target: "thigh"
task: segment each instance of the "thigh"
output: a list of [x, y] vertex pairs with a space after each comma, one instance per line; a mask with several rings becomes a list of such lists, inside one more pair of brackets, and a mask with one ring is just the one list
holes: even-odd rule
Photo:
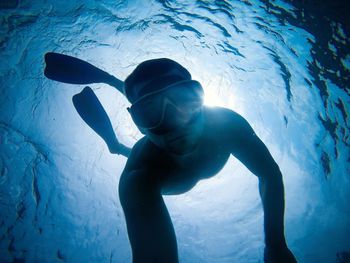
[[167, 262], [172, 263], [178, 262], [176, 238], [171, 220], [163, 199], [158, 182], [152, 175], [144, 171], [134, 171], [132, 172], [124, 172], [121, 177], [119, 185], [119, 194], [121, 203], [124, 211], [129, 238], [132, 249], [133, 259], [133, 263], [144, 262]]

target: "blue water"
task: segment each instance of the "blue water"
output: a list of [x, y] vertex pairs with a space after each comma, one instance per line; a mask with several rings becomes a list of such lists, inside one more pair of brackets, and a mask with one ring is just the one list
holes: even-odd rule
[[[145, 1], [64, 1], [31, 1], [3, 1], [0, 8], [0, 92], [0, 262], [130, 262], [131, 256], [124, 219], [117, 193], [119, 177], [126, 162], [124, 157], [110, 154], [105, 144], [78, 116], [71, 101], [72, 96], [81, 91], [84, 86], [64, 84], [46, 79], [43, 75], [45, 53], [51, 51], [71, 55], [84, 59], [121, 79], [125, 78], [143, 60], [168, 56], [187, 67], [194, 78], [202, 83], [206, 93], [206, 104], [223, 106], [235, 110], [246, 118], [267, 146], [283, 172], [286, 195], [286, 208], [285, 219], [287, 243], [300, 262], [349, 262], [350, 244], [349, 110], [350, 43], [345, 1], [326, 2], [304, 1], [260, 1], [256, 0], [228, 1]], [[177, 196], [166, 196], [166, 201], [177, 234], [180, 262], [263, 262], [263, 217], [256, 177], [232, 157], [222, 171], [214, 178], [202, 181], [191, 192]], [[116, 90], [106, 85], [91, 85], [111, 118], [118, 139], [130, 147], [141, 137], [126, 110], [128, 103]]]

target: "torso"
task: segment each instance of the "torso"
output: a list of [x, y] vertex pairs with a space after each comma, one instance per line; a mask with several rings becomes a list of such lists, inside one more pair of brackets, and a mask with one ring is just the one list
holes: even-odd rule
[[230, 155], [229, 141], [232, 137], [225, 128], [225, 117], [220, 117], [220, 112], [214, 109], [207, 109], [205, 113], [205, 123], [203, 132], [197, 148], [191, 153], [183, 157], [175, 157], [156, 146], [145, 137], [140, 140], [135, 148], [134, 152], [129, 159], [126, 168], [128, 170], [136, 170], [141, 169], [147, 171], [147, 176], [156, 176], [161, 184], [163, 194], [178, 194], [186, 192], [195, 186], [199, 180], [211, 177], [218, 173], [224, 166]]

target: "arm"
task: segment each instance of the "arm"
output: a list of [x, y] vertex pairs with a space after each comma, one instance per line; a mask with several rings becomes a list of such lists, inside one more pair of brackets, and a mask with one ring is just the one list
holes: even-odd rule
[[119, 143], [113, 130], [112, 125], [108, 116], [100, 102], [90, 87], [85, 87], [82, 92], [73, 96], [73, 103], [77, 111], [83, 120], [103, 139], [106, 143], [111, 153], [121, 154], [128, 157], [131, 149], [122, 144]]
[[232, 154], [236, 157], [254, 174], [259, 178], [259, 190], [262, 201], [264, 213], [264, 222], [265, 242], [266, 246], [265, 251], [265, 262], [296, 262], [295, 258], [288, 248], [286, 242], [284, 234], [284, 188], [281, 171], [265, 145], [256, 135], [246, 120], [237, 114], [234, 118], [232, 129], [232, 141], [234, 142], [232, 146]]

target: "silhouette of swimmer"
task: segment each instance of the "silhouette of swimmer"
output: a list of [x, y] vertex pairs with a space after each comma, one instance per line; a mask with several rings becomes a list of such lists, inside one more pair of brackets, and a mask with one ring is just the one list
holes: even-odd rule
[[132, 150], [120, 179], [119, 188], [119, 196], [124, 211], [134, 263], [155, 262], [173, 263], [178, 262], [177, 242], [172, 222], [162, 197], [163, 194], [167, 195], [180, 194], [188, 191], [194, 187], [198, 181], [215, 175], [222, 169], [231, 154], [241, 161], [259, 180], [259, 189], [263, 205], [264, 215], [265, 247], [264, 262], [296, 262], [295, 258], [287, 246], [284, 234], [284, 189], [281, 172], [265, 145], [256, 135], [247, 121], [234, 111], [220, 107], [210, 108], [203, 106], [203, 90], [199, 82], [192, 80], [189, 72], [177, 62], [167, 59], [156, 59], [142, 62], [125, 81], [125, 94], [132, 105], [128, 110], [138, 128], [145, 136], [136, 143]]

